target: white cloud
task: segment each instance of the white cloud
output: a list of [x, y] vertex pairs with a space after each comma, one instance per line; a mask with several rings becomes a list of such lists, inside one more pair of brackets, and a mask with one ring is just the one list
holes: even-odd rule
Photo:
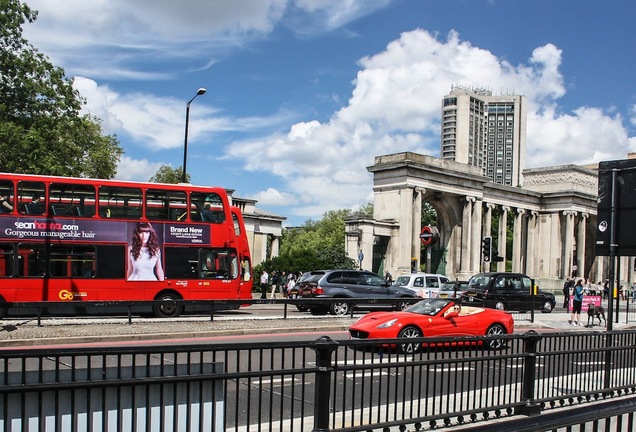
[[156, 163], [150, 162], [146, 159], [136, 160], [127, 156], [123, 156], [118, 166], [116, 178], [121, 180], [148, 181], [164, 163]]
[[533, 133], [528, 133], [527, 140], [527, 164], [532, 167], [550, 166], [565, 164], [589, 164], [611, 159], [624, 159], [630, 150], [630, 142], [622, 123], [622, 119], [620, 115], [609, 116], [599, 109], [583, 107], [578, 109], [572, 114], [557, 114], [551, 106], [539, 113], [529, 113], [527, 129]]
[[258, 194], [249, 197], [249, 198], [257, 200], [260, 206], [264, 205], [267, 206], [281, 206], [283, 207], [295, 202], [295, 197], [288, 193], [282, 192], [273, 188], [268, 188], [268, 189], [258, 193]]

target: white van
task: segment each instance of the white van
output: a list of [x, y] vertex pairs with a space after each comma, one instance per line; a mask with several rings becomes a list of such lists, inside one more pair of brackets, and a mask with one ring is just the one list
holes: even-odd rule
[[439, 290], [442, 284], [450, 280], [446, 277], [439, 274], [417, 273], [412, 273], [410, 274], [404, 274], [397, 277], [393, 284], [394, 286], [398, 286], [410, 289], [419, 297], [424, 298], [431, 298], [438, 297]]

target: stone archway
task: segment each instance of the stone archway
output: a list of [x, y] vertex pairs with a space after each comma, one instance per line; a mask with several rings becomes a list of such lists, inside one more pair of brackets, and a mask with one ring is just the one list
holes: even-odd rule
[[435, 191], [428, 191], [422, 195], [422, 203], [428, 203], [435, 211], [437, 215], [437, 222], [436, 227], [439, 232], [439, 240], [436, 244], [425, 250], [420, 265], [425, 264], [426, 272], [447, 274], [457, 272], [453, 267], [454, 259], [453, 247], [459, 234], [458, 228], [461, 224], [461, 214], [459, 211], [459, 198], [456, 196]]
[[[602, 267], [594, 257], [585, 256], [594, 242], [594, 231], [585, 228], [596, 225], [597, 175], [595, 171], [572, 165], [524, 171], [525, 187], [513, 187], [496, 184], [483, 176], [479, 168], [433, 157], [408, 152], [376, 157], [375, 164], [367, 168], [373, 175], [374, 217], [346, 221], [347, 253], [354, 259], [361, 253], [372, 258], [374, 241], [379, 235], [386, 240], [386, 254], [383, 262], [384, 268], [395, 275], [411, 271], [412, 259], [420, 260], [421, 202], [428, 202], [437, 210], [439, 218], [440, 245], [445, 251], [445, 275], [452, 279], [465, 279], [482, 269], [481, 243], [484, 233], [496, 236], [503, 256], [507, 256], [509, 261], [497, 264], [497, 270], [504, 270], [507, 265], [515, 271], [523, 272], [542, 282], [542, 287], [560, 289], [561, 280], [572, 272], [572, 262], [586, 267], [579, 270], [583, 275], [596, 274]], [[506, 253], [506, 227], [509, 215], [512, 222], [512, 249]], [[497, 233], [490, 233], [491, 217], [499, 215]]]

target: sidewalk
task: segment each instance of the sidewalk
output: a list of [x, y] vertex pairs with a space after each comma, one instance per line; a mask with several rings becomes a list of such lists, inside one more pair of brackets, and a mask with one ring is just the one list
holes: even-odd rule
[[[603, 320], [600, 325], [598, 319], [593, 320], [593, 326], [590, 319], [590, 327], [587, 327], [588, 319], [587, 314], [581, 314], [581, 322], [582, 326], [572, 326], [569, 321], [571, 316], [569, 312], [559, 312], [545, 313], [537, 312], [534, 316], [534, 322], [530, 322], [528, 313], [528, 320], [515, 318], [515, 330], [526, 329], [546, 329], [560, 332], [563, 331], [605, 331], [608, 325]], [[623, 315], [623, 323], [612, 322], [612, 330], [636, 329], [636, 322], [627, 324], [624, 321]]]

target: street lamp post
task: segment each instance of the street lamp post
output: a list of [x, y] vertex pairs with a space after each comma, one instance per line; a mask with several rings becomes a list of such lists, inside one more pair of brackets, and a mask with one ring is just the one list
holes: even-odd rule
[[189, 115], [190, 105], [195, 98], [206, 93], [206, 88], [199, 88], [195, 96], [187, 102], [186, 107], [185, 131], [184, 146], [184, 153], [182, 171], [182, 183], [186, 183], [186, 177], [187, 169], [186, 171], [187, 157], [188, 130], [189, 120]]

